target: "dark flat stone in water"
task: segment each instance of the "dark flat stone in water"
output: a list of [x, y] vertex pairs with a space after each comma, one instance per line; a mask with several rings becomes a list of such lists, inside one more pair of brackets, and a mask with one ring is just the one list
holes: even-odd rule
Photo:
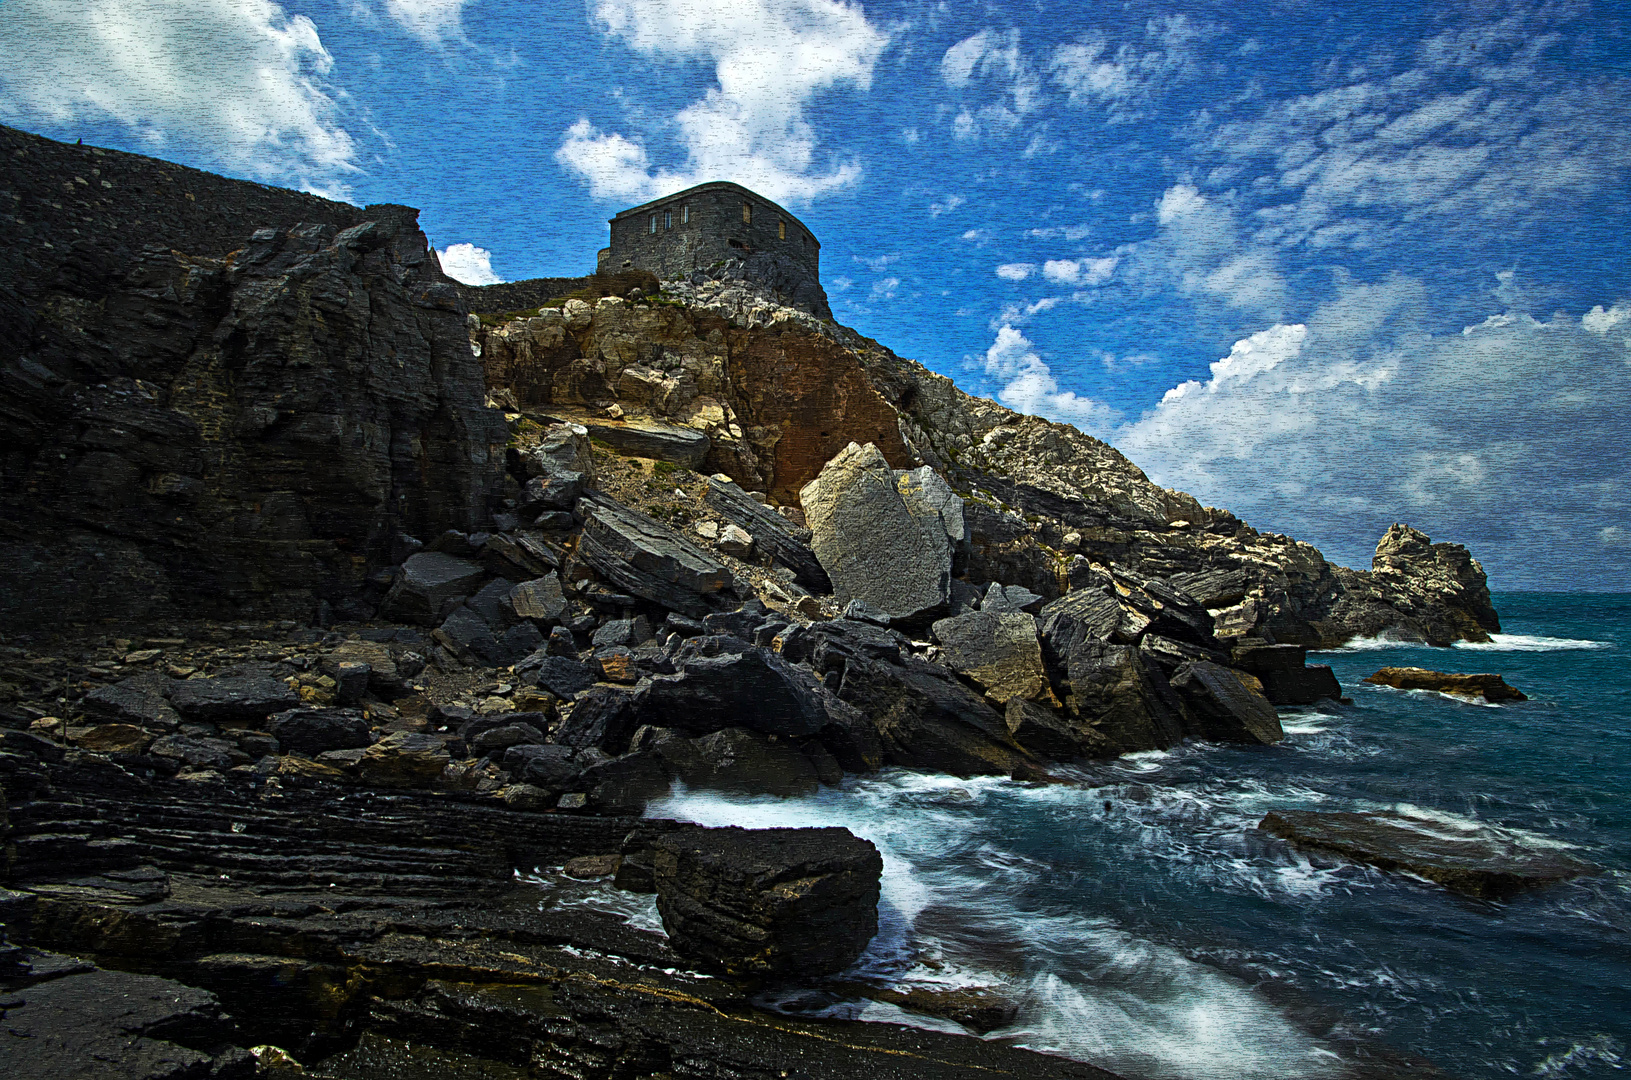
[[1525, 848], [1495, 829], [1481, 827], [1471, 830], [1388, 812], [1324, 812], [1287, 810], [1267, 814], [1257, 828], [1302, 847], [1328, 851], [1390, 871], [1404, 871], [1432, 880], [1456, 892], [1480, 898], [1500, 898], [1525, 889], [1598, 872], [1600, 867], [1562, 854]]
[[1528, 700], [1528, 696], [1506, 683], [1501, 675], [1489, 673], [1470, 674], [1437, 672], [1415, 667], [1385, 667], [1363, 680], [1368, 683], [1383, 685], [1405, 690], [1428, 690], [1464, 697], [1482, 697], [1489, 703]]

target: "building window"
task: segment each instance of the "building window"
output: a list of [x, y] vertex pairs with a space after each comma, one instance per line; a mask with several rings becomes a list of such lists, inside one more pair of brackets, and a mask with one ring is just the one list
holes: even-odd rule
[[652, 214], [650, 220], [649, 233], [655, 235], [658, 230], [658, 218], [656, 214]]
[[778, 235], [779, 239], [784, 240], [787, 238], [787, 230], [785, 221], [778, 221]]
[[664, 229], [667, 230], [673, 228], [672, 212], [669, 210], [665, 210], [663, 214], [664, 222]]
[[749, 202], [744, 201], [742, 204], [742, 220], [744, 224], [751, 224], [752, 220], [752, 208]]
[[681, 207], [681, 223], [686, 225], [689, 221], [690, 215], [690, 209], [688, 204]]

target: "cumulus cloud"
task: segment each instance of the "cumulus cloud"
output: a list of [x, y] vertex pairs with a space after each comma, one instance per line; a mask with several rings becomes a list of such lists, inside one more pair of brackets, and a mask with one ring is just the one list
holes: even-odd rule
[[889, 39], [887, 33], [868, 21], [860, 5], [840, 0], [701, 0], [681, 6], [657, 0], [597, 0], [591, 16], [604, 32], [649, 58], [713, 64], [717, 84], [673, 117], [673, 126], [687, 155], [683, 165], [653, 168], [644, 145], [617, 132], [603, 133], [585, 117], [567, 130], [555, 160], [587, 181], [595, 198], [651, 199], [709, 179], [728, 175], [776, 200], [803, 201], [855, 182], [862, 171], [858, 160], [819, 160], [816, 133], [806, 114], [807, 105], [820, 93], [842, 84], [868, 90], [874, 65]]
[[344, 196], [346, 177], [358, 172], [356, 144], [341, 122], [343, 93], [329, 80], [335, 64], [310, 17], [289, 14], [273, 0], [195, 0], [182, 6], [170, 0], [7, 0], [0, 22], [0, 49], [8, 58], [0, 68], [0, 118], [70, 134], [75, 124], [112, 121], [124, 126], [156, 153], [174, 145], [200, 148], [223, 167], [259, 178], [291, 183], [322, 193]]
[[1042, 268], [1043, 276], [1050, 281], [1062, 284], [1090, 286], [1100, 284], [1110, 278], [1120, 260], [1116, 255], [1096, 259], [1092, 258], [1053, 260], [1045, 261]]
[[1581, 318], [1581, 323], [1584, 328], [1597, 334], [1606, 334], [1622, 325], [1631, 331], [1631, 302], [1622, 301], [1607, 309], [1600, 305], [1595, 306]]
[[449, 277], [468, 285], [487, 285], [500, 283], [504, 281], [491, 267], [491, 251], [469, 243], [455, 243], [437, 252], [443, 270]]
[[[1566, 556], [1605, 529], [1621, 528], [1631, 509], [1631, 463], [1621, 451], [1624, 415], [1631, 415], [1631, 372], [1616, 340], [1596, 333], [1572, 315], [1543, 320], [1506, 312], [1457, 333], [1437, 333], [1420, 281], [1398, 276], [1373, 285], [1347, 284], [1302, 323], [1278, 323], [1238, 341], [1204, 379], [1171, 388], [1155, 408], [1116, 431], [1114, 442], [1160, 483], [1189, 490], [1208, 504], [1227, 506], [1255, 524], [1315, 542], [1341, 561], [1365, 566], [1377, 536], [1391, 521], [1406, 520], [1439, 538], [1468, 543], [1504, 587], [1546, 587], [1590, 580], [1605, 586], [1626, 581], [1631, 560], [1570, 567]], [[1557, 556], [1541, 563], [1504, 553], [1544, 550]]]
[[959, 195], [951, 195], [938, 202], [931, 204], [929, 211], [931, 217], [938, 217], [956, 210], [967, 202], [966, 197]]
[[1115, 410], [1101, 402], [1061, 389], [1048, 364], [1041, 359], [1030, 340], [1012, 325], [1002, 325], [984, 356], [984, 373], [999, 384], [997, 398], [1005, 405], [1019, 412], [1071, 423], [1088, 434], [1101, 435], [1109, 430], [1120, 416]]
[[1168, 187], [1153, 205], [1158, 228], [1155, 237], [1131, 249], [1130, 277], [1150, 283], [1175, 284], [1180, 292], [1200, 299], [1221, 301], [1225, 306], [1270, 318], [1278, 318], [1284, 310], [1288, 289], [1281, 266], [1281, 256], [1273, 247], [1256, 244], [1229, 200], [1205, 196], [1193, 183], [1179, 183]]
[[1025, 263], [1008, 263], [997, 266], [995, 270], [996, 276], [1008, 281], [1022, 281], [1029, 277], [1036, 269], [1035, 264]]

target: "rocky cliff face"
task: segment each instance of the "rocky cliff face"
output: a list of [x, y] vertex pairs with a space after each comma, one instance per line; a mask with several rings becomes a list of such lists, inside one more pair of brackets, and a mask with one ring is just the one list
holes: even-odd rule
[[223, 178], [131, 155], [71, 146], [0, 128], [0, 190], [19, 240], [0, 252], [0, 580], [0, 621], [23, 628], [40, 621], [143, 617], [176, 610], [310, 619], [323, 601], [354, 604], [370, 566], [398, 532], [478, 525], [500, 478], [505, 428], [485, 400], [454, 293], [407, 207], [354, 207]]

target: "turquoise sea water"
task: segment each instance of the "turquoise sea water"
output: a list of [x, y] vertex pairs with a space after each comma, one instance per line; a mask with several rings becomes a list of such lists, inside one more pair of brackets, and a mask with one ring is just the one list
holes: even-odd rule
[[[1631, 1042], [1631, 797], [1631, 595], [1501, 594], [1495, 598], [1507, 631], [1493, 645], [1442, 649], [1372, 643], [1310, 657], [1331, 664], [1354, 704], [1282, 711], [1288, 739], [1273, 749], [1191, 744], [1166, 753], [1137, 754], [1079, 771], [1080, 787], [1046, 787], [891, 772], [796, 802], [682, 794], [650, 812], [715, 824], [842, 824], [875, 841], [886, 856], [882, 932], [853, 974], [922, 985], [998, 985], [1021, 1002], [1016, 1024], [988, 1035], [1094, 1062], [1130, 1077], [1334, 1077], [1360, 1075], [1619, 1077]], [[1268, 809], [1396, 809], [1449, 824], [1500, 826], [1531, 846], [1558, 846], [1607, 868], [1605, 873], [1498, 903], [1470, 900], [1418, 879], [1298, 854], [1252, 828]], [[1365, 685], [1359, 680], [1382, 666], [1406, 664], [1451, 671], [1501, 673], [1532, 700], [1495, 707]], [[782, 1008], [921, 1024], [933, 1022], [808, 986], [766, 996]]]

